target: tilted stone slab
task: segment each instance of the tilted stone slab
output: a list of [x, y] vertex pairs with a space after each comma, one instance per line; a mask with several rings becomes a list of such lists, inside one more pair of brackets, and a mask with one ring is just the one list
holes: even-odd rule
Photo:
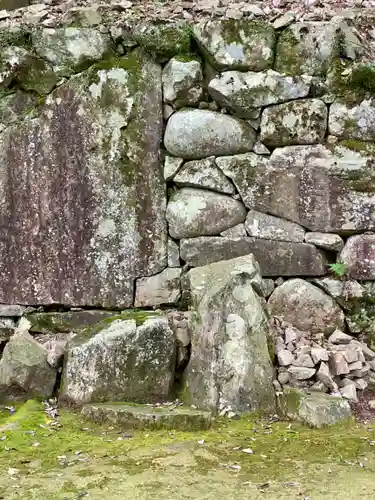
[[372, 156], [363, 151], [355, 151], [341, 145], [328, 148], [322, 145], [313, 146], [292, 146], [275, 149], [270, 158], [260, 157], [253, 153], [217, 158], [216, 163], [235, 184], [245, 205], [250, 208], [290, 220], [313, 231], [330, 232], [345, 234], [355, 231], [375, 230], [375, 173]]
[[85, 405], [82, 409], [82, 415], [98, 423], [107, 423], [118, 426], [125, 429], [171, 429], [185, 431], [210, 429], [212, 417], [210, 412], [184, 407], [156, 406], [146, 405], [128, 405], [124, 403], [116, 404], [97, 404]]
[[133, 300], [133, 283], [135, 278], [159, 273], [166, 265], [166, 249], [167, 237], [165, 217], [166, 195], [159, 160], [159, 149], [162, 133], [161, 68], [147, 58], [133, 54], [121, 60], [121, 67], [105, 70], [92, 69], [74, 77], [50, 94], [37, 119], [26, 119], [18, 125], [7, 129], [0, 137], [0, 190], [3, 194], [0, 206], [0, 231], [8, 236], [0, 241], [0, 303], [50, 304], [131, 307]]
[[181, 258], [189, 265], [193, 267], [200, 266], [223, 260], [227, 260], [252, 253], [259, 263], [262, 275], [271, 277], [280, 276], [316, 276], [326, 274], [327, 270], [325, 258], [317, 248], [309, 244], [267, 240], [258, 238], [252, 238], [202, 237], [182, 239], [180, 243]]
[[194, 35], [200, 47], [215, 68], [220, 69], [230, 69], [260, 71], [270, 68], [272, 66], [274, 57], [274, 49], [276, 36], [273, 27], [266, 23], [262, 22], [246, 20], [212, 20], [200, 23], [194, 27]]

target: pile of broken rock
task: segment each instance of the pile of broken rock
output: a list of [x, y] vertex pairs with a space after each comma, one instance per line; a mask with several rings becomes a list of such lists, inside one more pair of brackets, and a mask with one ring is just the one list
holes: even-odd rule
[[281, 392], [283, 386], [288, 385], [293, 387], [319, 391], [357, 402], [357, 391], [365, 390], [369, 383], [375, 381], [375, 353], [364, 343], [337, 329], [326, 339], [323, 333], [309, 333], [301, 331], [275, 317], [275, 327], [278, 334], [276, 341], [277, 379], [274, 383], [276, 389]]

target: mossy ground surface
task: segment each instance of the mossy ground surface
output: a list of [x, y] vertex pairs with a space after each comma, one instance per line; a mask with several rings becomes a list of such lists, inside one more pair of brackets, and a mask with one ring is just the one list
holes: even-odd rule
[[[229, 500], [262, 499], [295, 499], [308, 497], [312, 500], [345, 500], [355, 498], [371, 499], [375, 497], [375, 474], [374, 426], [364, 426], [352, 422], [320, 430], [313, 430], [300, 425], [281, 422], [270, 423], [267, 419], [246, 416], [237, 421], [217, 421], [212, 430], [195, 432], [139, 431], [126, 434], [120, 429], [96, 425], [81, 418], [78, 414], [63, 409], [59, 420], [61, 427], [53, 429], [40, 403], [28, 402], [11, 417], [5, 408], [0, 411], [0, 496], [9, 500], [19, 498], [52, 500], [57, 499], [89, 498], [178, 500], [191, 498], [205, 500], [224, 498]], [[253, 454], [245, 453], [243, 449], [253, 449]]]

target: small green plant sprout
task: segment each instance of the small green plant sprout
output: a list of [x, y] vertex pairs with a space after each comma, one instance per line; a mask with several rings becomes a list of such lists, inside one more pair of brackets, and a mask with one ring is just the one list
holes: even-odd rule
[[348, 271], [347, 265], [341, 262], [335, 262], [337, 263], [329, 264], [329, 268], [332, 273], [336, 276], [340, 278], [343, 278], [347, 273], [347, 269]]

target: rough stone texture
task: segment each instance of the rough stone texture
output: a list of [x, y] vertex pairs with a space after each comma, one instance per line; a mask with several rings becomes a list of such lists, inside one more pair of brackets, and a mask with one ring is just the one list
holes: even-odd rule
[[354, 382], [347, 384], [342, 388], [340, 390], [342, 397], [350, 401], [356, 402], [358, 401], [356, 389], [356, 386]]
[[312, 282], [321, 288], [333, 298], [339, 305], [345, 309], [351, 309], [356, 302], [364, 296], [366, 290], [357, 281], [348, 279], [342, 280], [329, 277], [325, 277], [321, 278], [312, 279]]
[[328, 112], [326, 104], [321, 99], [303, 99], [268, 107], [262, 112], [260, 139], [266, 146], [277, 147], [286, 146], [296, 144], [305, 145], [319, 143], [324, 139], [327, 125]]
[[279, 403], [282, 413], [287, 417], [293, 420], [297, 420], [313, 427], [320, 428], [327, 425], [332, 425], [351, 418], [351, 410], [348, 402], [339, 398], [316, 392], [309, 394], [293, 388], [288, 388], [284, 387], [283, 394], [279, 396]]
[[17, 331], [8, 342], [4, 349], [2, 357], [0, 361], [0, 399], [5, 400], [29, 399], [30, 398], [46, 398], [51, 396], [53, 391], [56, 380], [56, 370], [50, 367], [47, 361], [47, 357], [48, 351], [35, 340], [25, 331]]
[[350, 371], [348, 364], [342, 354], [338, 352], [334, 353], [330, 353], [329, 363], [330, 372], [331, 372], [333, 376], [336, 376], [348, 374]]
[[188, 105], [194, 105], [198, 103], [202, 96], [203, 92], [202, 86], [203, 76], [201, 64], [198, 60], [192, 60], [188, 61], [177, 58], [172, 58], [166, 65], [163, 70], [162, 78], [163, 84], [163, 96], [164, 102], [173, 104], [176, 109]]
[[204, 52], [212, 66], [219, 70], [228, 69], [257, 71], [261, 71], [269, 68], [273, 65], [275, 38], [275, 33], [273, 27], [262, 22], [246, 20], [223, 20], [217, 21], [213, 20], [200, 23], [194, 27], [194, 35], [202, 51]]
[[375, 280], [375, 234], [366, 234], [362, 235], [358, 235], [349, 237], [340, 255], [338, 260], [346, 266], [347, 274], [351, 279], [368, 280]]
[[94, 62], [101, 59], [110, 54], [113, 48], [111, 39], [109, 35], [102, 33], [99, 29], [89, 28], [66, 27], [64, 28], [44, 28], [35, 30], [32, 37], [32, 46], [37, 54], [52, 65], [55, 72], [61, 76], [68, 76], [85, 68]]
[[[128, 41], [132, 44], [134, 41], [139, 44], [159, 60], [163, 62], [176, 55], [188, 55], [191, 51], [191, 40], [190, 31], [185, 23], [167, 20], [158, 20], [153, 21], [149, 20], [136, 25], [132, 31], [132, 35]], [[139, 14], [137, 14], [135, 19], [139, 20]]]
[[172, 155], [188, 159], [198, 159], [211, 156], [229, 155], [251, 151], [256, 139], [255, 131], [245, 122], [237, 119], [233, 117], [209, 110], [191, 109], [184, 109], [173, 114], [169, 119], [167, 123], [164, 139], [164, 143], [167, 150]]
[[314, 363], [317, 364], [321, 361], [328, 361], [329, 358], [327, 349], [320, 347], [315, 347], [311, 348], [311, 357]]
[[182, 166], [184, 159], [167, 155], [166, 156], [164, 162], [164, 179], [167, 181], [173, 180], [174, 177]]
[[253, 210], [250, 210], [247, 215], [245, 223], [245, 227], [247, 232], [250, 236], [272, 240], [295, 242], [303, 242], [304, 240], [305, 232], [303, 228], [297, 224], [277, 217]]
[[16, 327], [16, 324], [14, 320], [10, 318], [0, 318], [0, 342], [3, 342], [9, 340], [9, 339], [13, 334]]
[[210, 157], [205, 159], [186, 162], [173, 179], [176, 184], [181, 187], [192, 187], [203, 188], [227, 194], [235, 194], [235, 188], [231, 182], [216, 165], [215, 161], [215, 157]]
[[326, 274], [325, 260], [322, 255], [314, 246], [300, 243], [282, 242], [255, 238], [201, 237], [198, 238], [190, 238], [181, 240], [180, 245], [181, 258], [189, 265], [194, 267], [204, 265], [222, 260], [227, 260], [252, 253], [260, 264], [262, 275], [267, 277], [288, 276], [314, 276]]
[[289, 351], [285, 349], [278, 352], [277, 351], [277, 356], [278, 362], [280, 366], [287, 366], [291, 365], [294, 359], [294, 358], [293, 354]]
[[133, 54], [122, 59], [122, 65], [130, 69], [90, 70], [74, 77], [54, 91], [47, 99], [37, 119], [26, 119], [15, 127], [9, 127], [0, 137], [0, 190], [3, 194], [0, 205], [0, 229], [9, 236], [0, 242], [1, 302], [25, 304], [63, 304], [101, 306], [131, 307], [133, 300], [133, 280], [138, 277], [155, 274], [166, 266], [165, 188], [158, 158], [162, 132], [161, 113], [161, 68], [146, 58]]
[[11, 47], [2, 48], [0, 56], [0, 89], [5, 89], [9, 87], [13, 84], [17, 84], [22, 89], [26, 91], [34, 91], [39, 94], [47, 94], [53, 89], [57, 82], [56, 76], [53, 72], [51, 67], [43, 60], [39, 59], [22, 47]]
[[317, 379], [321, 382], [329, 389], [333, 391], [337, 391], [338, 389], [337, 384], [335, 383], [331, 374], [328, 366], [325, 362], [321, 362], [319, 369], [316, 374]]
[[307, 21], [293, 24], [283, 31], [278, 39], [276, 51], [275, 69], [283, 73], [298, 75], [303, 74], [320, 76], [326, 73], [334, 59], [339, 57], [339, 30], [337, 24], [328, 22], [312, 22]]
[[244, 221], [246, 216], [246, 210], [243, 204], [239, 201], [234, 199], [229, 196], [201, 189], [187, 188], [183, 188], [173, 194], [168, 203], [166, 214], [166, 218], [169, 224], [169, 231], [171, 236], [176, 239], [218, 234], [228, 228]]
[[306, 353], [300, 353], [293, 361], [293, 366], [309, 368], [314, 368], [315, 364], [312, 359], [310, 355]]
[[190, 270], [188, 274], [191, 296], [191, 306], [195, 314], [192, 326], [192, 339], [191, 358], [186, 371], [186, 393], [190, 404], [216, 411], [222, 406], [230, 406], [233, 411], [272, 410], [275, 405], [272, 367], [268, 351], [267, 340], [270, 326], [259, 297], [256, 291], [262, 282], [257, 263], [252, 255], [251, 255]]
[[356, 105], [351, 105], [341, 102], [335, 102], [330, 106], [329, 121], [329, 133], [334, 136], [344, 139], [367, 141], [374, 141], [375, 135], [375, 101], [372, 99], [366, 99]]
[[317, 369], [313, 368], [297, 366], [290, 366], [288, 369], [289, 374], [292, 376], [292, 379], [299, 380], [306, 380], [312, 378], [315, 374]]
[[154, 276], [137, 279], [136, 282], [135, 307], [147, 307], [171, 304], [177, 302], [180, 297], [181, 291], [180, 283], [181, 269], [179, 268], [168, 268]]
[[242, 223], [234, 226], [220, 233], [221, 236], [229, 238], [245, 238], [247, 237], [247, 233], [245, 227], [246, 226]]
[[354, 151], [342, 146], [333, 146], [329, 148], [322, 145], [313, 146], [292, 146], [275, 149], [270, 158], [262, 157], [252, 153], [217, 158], [216, 163], [228, 177], [232, 179], [245, 205], [250, 209], [254, 209], [293, 221], [313, 231], [332, 232], [346, 234], [351, 231], [366, 231], [375, 229], [375, 177], [372, 157], [364, 152]]
[[85, 405], [82, 410], [82, 414], [87, 418], [99, 423], [107, 423], [125, 429], [165, 429], [185, 431], [190, 431], [207, 429], [211, 427], [211, 414], [210, 412], [181, 407], [173, 408], [169, 406], [164, 407], [160, 406], [156, 407], [139, 405], [133, 406], [128, 406], [125, 404], [112, 405], [108, 404], [96, 404], [94, 405]]
[[47, 362], [52, 368], [58, 369], [62, 366], [67, 340], [63, 341], [64, 340], [49, 340], [42, 346], [48, 351], [47, 358]]
[[208, 84], [208, 90], [212, 98], [223, 107], [231, 110], [238, 116], [244, 118], [251, 118], [255, 108], [277, 104], [294, 99], [307, 97], [310, 89], [311, 81], [311, 77], [303, 76], [294, 77], [286, 76], [272, 70], [265, 72], [251, 72], [245, 73], [237, 71], [230, 71], [219, 74]]
[[168, 244], [167, 248], [168, 254], [168, 267], [173, 268], [181, 267], [180, 266], [180, 258], [179, 247], [177, 243], [175, 242], [170, 238], [168, 238]]
[[344, 243], [342, 239], [339, 235], [335, 234], [324, 233], [318, 232], [309, 232], [305, 234], [305, 242], [308, 243], [313, 244], [318, 247], [331, 251], [338, 252], [342, 250]]
[[300, 330], [315, 333], [323, 332], [328, 335], [335, 330], [344, 328], [344, 314], [336, 303], [320, 289], [308, 282], [298, 278], [289, 280], [275, 289], [268, 302], [268, 308], [271, 315], [280, 317]]
[[27, 309], [25, 306], [21, 306], [16, 304], [0, 304], [0, 317], [19, 317], [23, 315]]
[[141, 326], [136, 327], [136, 320], [115, 320], [101, 331], [91, 336], [76, 336], [69, 344], [65, 357], [60, 397], [80, 403], [111, 401], [131, 401], [142, 403], [161, 401], [168, 397], [173, 380], [175, 357], [175, 338], [166, 318], [147, 319]]
[[47, 334], [52, 333], [62, 333], [77, 332], [82, 329], [95, 324], [118, 313], [115, 311], [89, 310], [85, 311], [56, 312], [48, 313], [38, 313], [28, 314], [26, 317], [31, 325], [29, 329], [30, 332], [43, 333]]
[[38, 99], [36, 94], [32, 94], [18, 90], [15, 92], [8, 95], [3, 96], [0, 100], [0, 133], [9, 125], [19, 120], [31, 109], [35, 108], [37, 103]]

